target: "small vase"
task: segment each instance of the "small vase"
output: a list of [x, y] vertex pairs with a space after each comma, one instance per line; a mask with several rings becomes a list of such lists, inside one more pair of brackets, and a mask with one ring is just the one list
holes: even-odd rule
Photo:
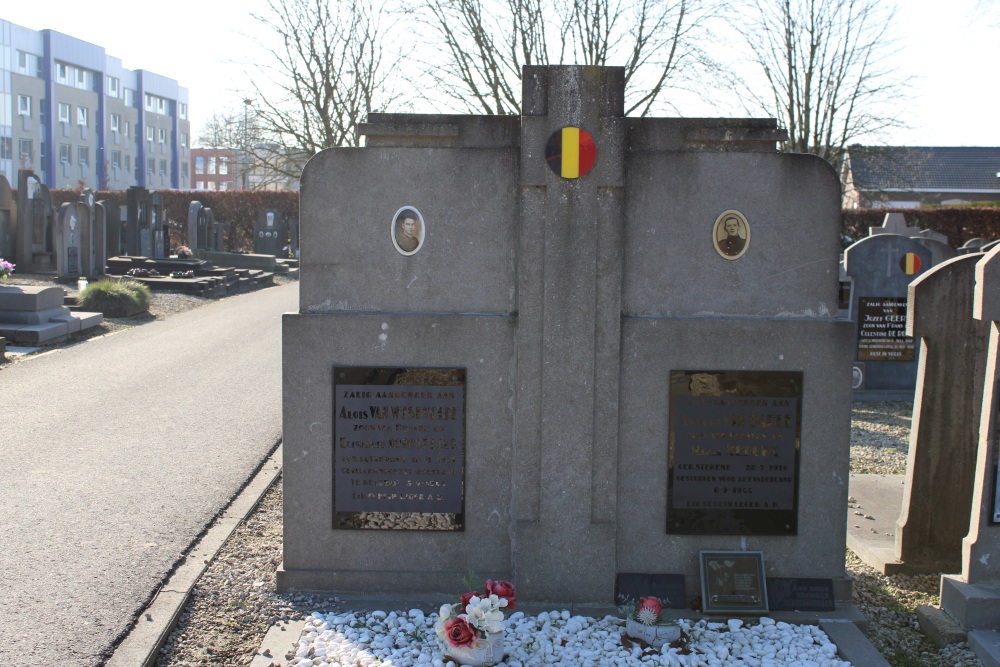
[[477, 639], [472, 647], [460, 647], [448, 646], [444, 656], [460, 665], [467, 665], [473, 667], [491, 667], [502, 661], [504, 657], [504, 632], [495, 633], [486, 633], [484, 637]]
[[632, 638], [642, 640], [654, 647], [658, 648], [665, 644], [669, 644], [677, 640], [680, 636], [680, 628], [677, 624], [663, 625], [646, 625], [630, 618], [626, 622], [626, 634]]

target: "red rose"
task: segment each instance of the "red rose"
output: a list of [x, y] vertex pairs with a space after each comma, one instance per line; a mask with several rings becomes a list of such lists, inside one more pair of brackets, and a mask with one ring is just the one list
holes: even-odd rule
[[499, 581], [487, 580], [486, 585], [487, 595], [496, 595], [501, 598], [506, 598], [508, 602], [507, 609], [516, 609], [516, 600], [514, 584], [508, 581], [502, 580]]
[[470, 602], [473, 596], [482, 597], [480, 593], [475, 591], [471, 591], [461, 596], [461, 611], [465, 612], [466, 608]]
[[650, 596], [652, 597], [644, 597], [639, 599], [639, 609], [646, 608], [651, 610], [658, 616], [662, 610], [662, 606], [658, 598]]
[[472, 647], [479, 635], [478, 631], [469, 624], [465, 617], [455, 617], [445, 622], [445, 630], [449, 644], [456, 647]]

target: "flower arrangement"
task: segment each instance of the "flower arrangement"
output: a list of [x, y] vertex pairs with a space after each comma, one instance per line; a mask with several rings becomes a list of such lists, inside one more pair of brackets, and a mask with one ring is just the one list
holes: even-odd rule
[[669, 599], [664, 598], [651, 597], [640, 597], [638, 603], [631, 599], [626, 599], [625, 603], [618, 608], [627, 618], [648, 626], [656, 625], [661, 621], [660, 616], [662, 609], [670, 604]]
[[179, 271], [171, 272], [169, 275], [170, 278], [179, 279], [193, 279], [195, 276], [194, 271], [189, 270], [187, 271]]
[[179, 246], [176, 250], [176, 255], [178, 259], [189, 259], [193, 257], [193, 252], [186, 246]]
[[133, 268], [126, 271], [126, 275], [134, 277], [160, 277], [160, 273], [155, 269]]
[[516, 606], [515, 586], [509, 581], [488, 579], [485, 584], [485, 593], [477, 590], [465, 593], [458, 604], [446, 604], [441, 607], [435, 630], [443, 650], [453, 647], [458, 648], [470, 648], [475, 646], [485, 633], [498, 633], [504, 630], [504, 610], [513, 610]]
[[14, 271], [15, 264], [9, 262], [0, 257], [0, 281], [6, 281], [11, 273]]

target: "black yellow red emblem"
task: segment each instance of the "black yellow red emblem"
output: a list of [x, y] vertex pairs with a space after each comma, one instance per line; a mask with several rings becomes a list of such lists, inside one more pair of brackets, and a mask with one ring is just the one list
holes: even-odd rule
[[584, 130], [576, 127], [565, 127], [551, 135], [547, 143], [545, 153], [547, 163], [554, 173], [562, 178], [573, 179], [581, 177], [591, 170], [596, 160], [596, 146], [591, 135]]

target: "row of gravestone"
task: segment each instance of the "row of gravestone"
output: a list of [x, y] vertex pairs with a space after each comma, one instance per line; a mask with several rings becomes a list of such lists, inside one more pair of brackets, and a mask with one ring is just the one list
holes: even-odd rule
[[[963, 253], [927, 268], [907, 286], [907, 305], [903, 331], [920, 348], [903, 501], [894, 536], [894, 559], [872, 565], [906, 572], [945, 573], [941, 581], [941, 608], [970, 633], [992, 630], [1000, 624], [1000, 560], [991, 557], [1000, 551], [1000, 481], [996, 465], [1000, 406], [1000, 246], [986, 252]], [[916, 253], [925, 248], [906, 245], [907, 238], [897, 235], [884, 235], [902, 249]], [[1000, 640], [996, 635], [981, 640]], [[921, 613], [933, 616], [933, 609]]]
[[[7, 179], [0, 175], [0, 256], [13, 261], [22, 273], [56, 273], [61, 277], [95, 276], [104, 274], [107, 258], [118, 255], [150, 257], [156, 259], [169, 257], [171, 248], [170, 231], [162, 195], [134, 186], [127, 191], [127, 205], [122, 207], [116, 220], [105, 201], [96, 201], [92, 191], [85, 189], [78, 201], [64, 204], [56, 212], [49, 190], [33, 172], [21, 169], [18, 176], [17, 203]], [[278, 210], [260, 211], [254, 227], [254, 253], [285, 257], [298, 255], [297, 220], [285, 221]], [[190, 204], [188, 216], [188, 243], [196, 250], [225, 251], [225, 223], [216, 222], [210, 209], [195, 201]]]
[[988, 242], [983, 239], [973, 239], [957, 249], [948, 244], [946, 236], [934, 231], [907, 227], [903, 213], [886, 214], [883, 226], [870, 228], [869, 236], [856, 242], [846, 249], [841, 266], [841, 293], [840, 316], [854, 322], [854, 345], [853, 384], [855, 390], [873, 392], [913, 392], [917, 381], [917, 363], [920, 353], [920, 342], [905, 332], [908, 311], [907, 298], [909, 285], [936, 266], [958, 256], [988, 252], [999, 242]]

